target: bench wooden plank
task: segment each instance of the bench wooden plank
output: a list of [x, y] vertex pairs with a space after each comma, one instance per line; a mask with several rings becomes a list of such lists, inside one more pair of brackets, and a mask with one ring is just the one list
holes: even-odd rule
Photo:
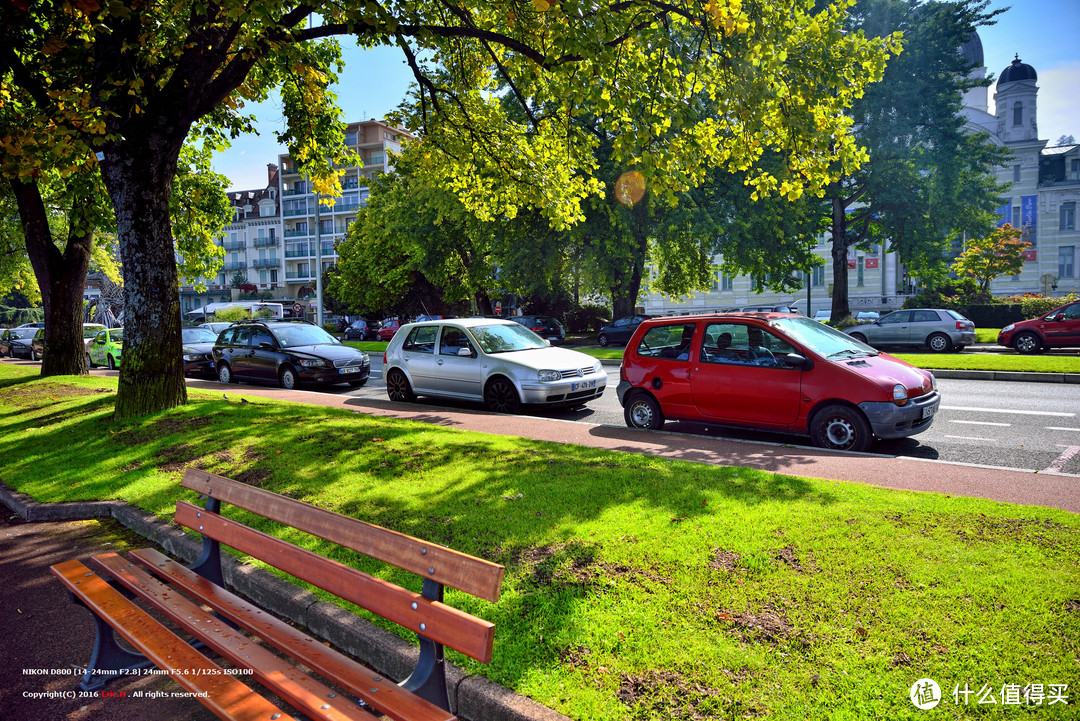
[[488, 664], [493, 654], [494, 624], [437, 601], [432, 601], [418, 594], [335, 561], [183, 501], [178, 501], [174, 518], [178, 524], [197, 530], [204, 535], [264, 561], [273, 566], [373, 612], [401, 626]]
[[500, 565], [314, 506], [198, 469], [187, 468], [182, 483], [184, 487], [258, 514], [425, 577], [492, 602], [498, 601], [505, 569]]
[[171, 671], [170, 678], [183, 688], [195, 694], [198, 700], [220, 718], [244, 721], [265, 721], [281, 711], [234, 676], [225, 674], [223, 669], [205, 657], [140, 608], [124, 597], [101, 577], [76, 559], [53, 565], [51, 571], [75, 597], [79, 598], [89, 609], [107, 622], [124, 639], [162, 669]]
[[[313, 640], [310, 636], [265, 612], [256, 606], [220, 587], [154, 549], [133, 550], [130, 556], [173, 585], [216, 611], [350, 693], [359, 697], [394, 721], [405, 721], [409, 719], [429, 719], [433, 721], [452, 721], [455, 717], [448, 712], [400, 688], [396, 684], [337, 651]], [[379, 690], [374, 693], [369, 691], [374, 688]]]
[[173, 589], [153, 578], [141, 568], [115, 553], [94, 555], [91, 560], [123, 585], [184, 630], [200, 640], [209, 648], [242, 669], [249, 669], [260, 683], [312, 719], [331, 721], [371, 721], [370, 714], [359, 706], [303, 673], [286, 661], [231, 627]]

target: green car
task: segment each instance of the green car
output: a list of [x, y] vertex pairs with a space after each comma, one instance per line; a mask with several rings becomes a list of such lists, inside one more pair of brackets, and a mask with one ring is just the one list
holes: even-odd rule
[[90, 366], [106, 365], [110, 370], [120, 367], [122, 352], [123, 329], [119, 328], [100, 330], [90, 344], [88, 350], [88, 361]]

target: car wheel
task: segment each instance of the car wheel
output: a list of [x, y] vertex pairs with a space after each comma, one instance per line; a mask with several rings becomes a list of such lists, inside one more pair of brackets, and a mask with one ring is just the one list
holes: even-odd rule
[[279, 377], [279, 384], [283, 389], [290, 390], [296, 389], [299, 385], [299, 380], [295, 370], [289, 366], [285, 366], [280, 370]]
[[37, 354], [35, 349], [31, 348], [30, 353], [30, 360], [33, 361], [37, 361], [38, 359]]
[[606, 334], [601, 333], [598, 337], [597, 342], [602, 347], [607, 347], [609, 344], [609, 340]]
[[661, 429], [665, 421], [663, 414], [658, 402], [649, 394], [639, 392], [630, 398], [624, 409], [624, 418], [627, 426], [633, 428], [656, 430]]
[[1032, 354], [1042, 352], [1042, 344], [1038, 336], [1033, 333], [1023, 333], [1017, 336], [1014, 342], [1015, 349], [1021, 354]]
[[107, 365], [109, 370], [116, 370], [116, 366], [114, 358], [109, 354], [107, 357]]
[[348, 381], [348, 385], [353, 388], [360, 387], [364, 386], [367, 382], [368, 379], [364, 379], [362, 380], [354, 380]]
[[951, 351], [953, 347], [951, 339], [946, 335], [942, 333], [935, 333], [928, 337], [926, 344], [933, 353], [942, 353]]
[[496, 377], [490, 381], [485, 389], [484, 396], [485, 407], [492, 412], [514, 414], [520, 409], [520, 400], [516, 389], [513, 384], [503, 377]]
[[415, 400], [415, 396], [407, 377], [401, 370], [393, 369], [387, 374], [386, 381], [386, 385], [388, 396], [392, 402], [411, 402]]
[[850, 336], [854, 339], [862, 343], [867, 343], [867, 339], [866, 336], [860, 333], [851, 333]]
[[870, 426], [864, 417], [858, 410], [842, 405], [829, 405], [817, 412], [811, 423], [811, 437], [815, 446], [829, 449], [860, 452], [868, 450], [872, 441]]
[[88, 367], [89, 368], [95, 368], [96, 366], [91, 357], [89, 353], [86, 354], [86, 359]]
[[228, 364], [223, 362], [218, 366], [217, 375], [219, 382], [226, 384], [234, 382], [231, 372], [231, 368]]

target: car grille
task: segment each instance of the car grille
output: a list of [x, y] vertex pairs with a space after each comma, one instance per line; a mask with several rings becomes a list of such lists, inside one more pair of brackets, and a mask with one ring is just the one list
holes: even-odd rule
[[559, 371], [561, 379], [574, 378], [579, 378], [592, 373], [592, 367], [589, 368], [573, 369]]
[[360, 366], [366, 365], [371, 361], [365, 356], [364, 358], [359, 358], [340, 360], [333, 361], [336, 368]]

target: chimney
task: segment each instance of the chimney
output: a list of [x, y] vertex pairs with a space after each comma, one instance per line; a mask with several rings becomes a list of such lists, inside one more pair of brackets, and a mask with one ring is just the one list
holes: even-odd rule
[[277, 165], [272, 163], [267, 163], [268, 177], [268, 187], [277, 187], [278, 183], [278, 172], [279, 170]]

